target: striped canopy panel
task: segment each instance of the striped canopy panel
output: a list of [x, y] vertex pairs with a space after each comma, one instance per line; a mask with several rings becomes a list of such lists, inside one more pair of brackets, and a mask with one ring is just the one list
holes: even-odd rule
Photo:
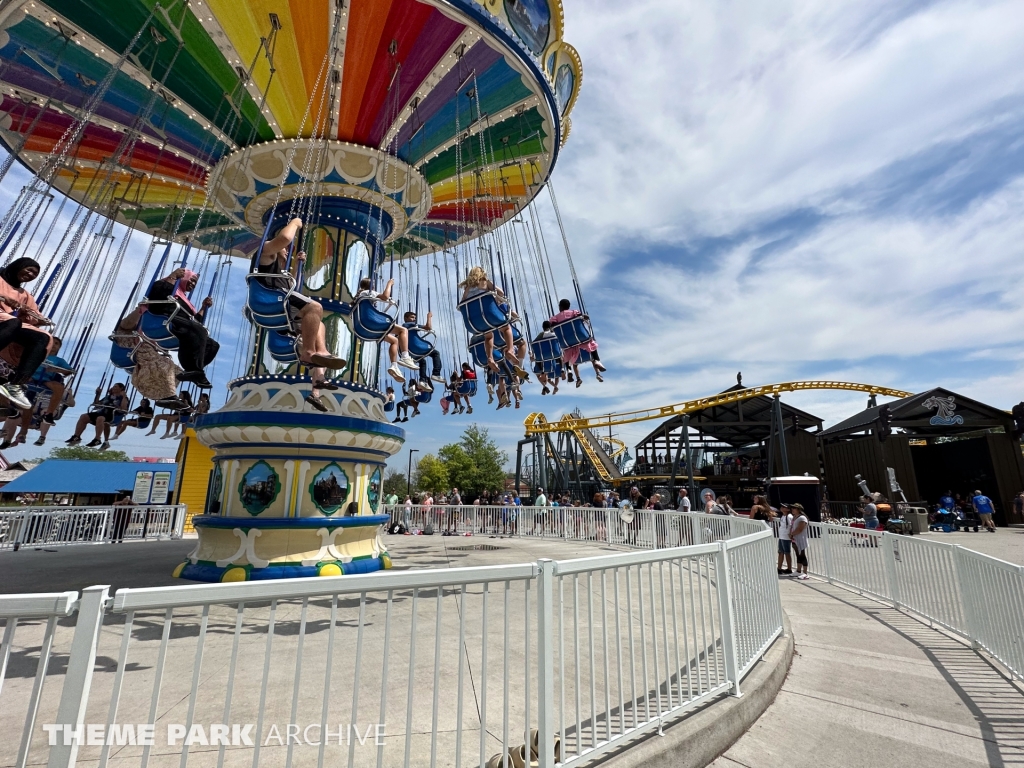
[[[88, 126], [57, 175], [56, 186], [78, 200], [89, 200], [103, 165], [127, 135], [134, 137], [108, 201], [121, 222], [178, 241], [194, 234], [202, 244], [242, 253], [255, 246], [258, 235], [241, 217], [207, 202], [211, 170], [221, 158], [248, 146], [309, 135], [317, 124], [328, 138], [388, 150], [420, 171], [432, 192], [429, 213], [391, 244], [401, 254], [423, 253], [488, 230], [510, 217], [534, 196], [549, 174], [570, 127], [568, 116], [582, 80], [578, 55], [562, 38], [561, 4], [553, 0], [191, 0], [49, 0], [9, 0], [0, 7], [0, 139], [31, 169], [39, 169], [78, 115], [88, 114]], [[317, 114], [318, 82], [331, 84], [330, 114]], [[341, 14], [338, 50], [330, 57], [327, 48], [335, 14]], [[141, 29], [142, 33], [124, 61], [120, 59]]]

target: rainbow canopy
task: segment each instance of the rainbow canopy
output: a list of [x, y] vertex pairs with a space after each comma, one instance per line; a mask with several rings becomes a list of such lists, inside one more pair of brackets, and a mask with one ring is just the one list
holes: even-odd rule
[[[243, 251], [256, 245], [254, 227], [244, 214], [246, 200], [240, 191], [228, 204], [206, 199], [216, 163], [248, 147], [292, 140], [318, 130], [332, 140], [393, 153], [429, 186], [428, 207], [393, 244], [400, 253], [421, 253], [484, 231], [513, 216], [545, 182], [571, 126], [568, 118], [581, 84], [581, 66], [575, 50], [563, 41], [559, 0], [191, 0], [12, 0], [0, 12], [0, 138], [31, 169], [39, 169], [73, 121], [85, 115], [89, 124], [56, 176], [55, 185], [76, 200], [87, 200], [91, 186], [127, 132], [138, 133], [130, 152], [117, 167], [111, 209], [120, 221], [140, 229], [179, 240], [195, 234], [202, 244]], [[331, 85], [329, 115], [308, 109], [320, 81]], [[338, 50], [328, 57], [328, 41], [337, 14], [342, 14]]]

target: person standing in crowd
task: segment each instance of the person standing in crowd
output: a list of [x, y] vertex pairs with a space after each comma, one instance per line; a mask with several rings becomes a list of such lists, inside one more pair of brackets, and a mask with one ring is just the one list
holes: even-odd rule
[[691, 504], [688, 495], [688, 491], [684, 488], [679, 488], [677, 495], [677, 499], [676, 508], [678, 512], [683, 512], [687, 513], [691, 512]]
[[877, 513], [877, 507], [871, 498], [865, 495], [861, 497], [863, 514], [865, 527], [866, 530], [877, 530], [879, 523]]
[[[791, 532], [792, 516], [790, 512], [789, 505], [781, 503], [780, 508], [778, 538], [778, 561], [777, 570], [778, 574], [792, 574], [792, 549]], [[787, 568], [783, 569], [783, 562], [784, 560]]]
[[1024, 519], [1024, 490], [1023, 492], [1018, 493], [1013, 502], [1015, 514], [1018, 519]]
[[130, 492], [126, 490], [119, 492], [118, 500], [114, 502], [112, 512], [112, 524], [110, 536], [111, 543], [123, 543], [124, 535], [129, 523], [131, 515], [131, 507], [135, 506]]
[[654, 493], [651, 497], [648, 507], [653, 512], [657, 544], [657, 548], [665, 548], [667, 545], [667, 518], [663, 513], [665, 508], [661, 500], [660, 494]]
[[988, 497], [982, 494], [981, 490], [975, 490], [971, 503], [985, 528], [990, 532], [997, 532], [993, 520], [994, 508], [992, 500]]
[[790, 535], [793, 547], [796, 551], [797, 571], [796, 578], [802, 580], [808, 579], [807, 569], [808, 565], [807, 553], [809, 525], [809, 520], [805, 514], [802, 504], [795, 503], [790, 505], [792, 522], [790, 529]]
[[760, 520], [769, 523], [775, 518], [772, 509], [763, 495], [754, 495], [750, 514], [750, 518], [754, 520]]

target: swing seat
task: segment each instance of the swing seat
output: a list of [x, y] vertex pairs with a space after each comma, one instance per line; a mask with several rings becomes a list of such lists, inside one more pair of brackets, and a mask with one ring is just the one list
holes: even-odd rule
[[532, 355], [535, 362], [544, 362], [558, 360], [561, 358], [563, 349], [561, 342], [557, 337], [535, 340], [530, 343]]
[[[487, 368], [485, 338], [484, 334], [477, 334], [471, 337], [469, 344], [469, 350], [476, 366], [482, 368]], [[503, 355], [496, 343], [492, 354], [493, 358], [496, 362], [503, 360]]]
[[533, 369], [536, 374], [544, 374], [549, 376], [560, 377], [562, 373], [562, 365], [560, 359], [550, 360], [540, 360], [535, 360]]
[[[262, 273], [252, 273], [246, 276], [247, 286], [247, 295], [246, 308], [253, 323], [268, 330], [289, 330], [291, 325], [287, 310], [289, 297], [293, 289], [276, 289], [265, 286], [258, 278], [265, 277]], [[294, 288], [294, 279], [289, 275], [274, 275], [274, 277], [284, 277], [289, 280]]]
[[272, 358], [276, 361], [282, 363], [289, 364], [298, 362], [299, 358], [297, 347], [299, 339], [288, 334], [277, 331], [272, 331], [267, 336], [268, 349]]
[[416, 397], [417, 402], [422, 403], [427, 403], [431, 402], [433, 391], [428, 391], [419, 393]]
[[353, 305], [351, 314], [353, 331], [357, 338], [366, 342], [380, 342], [389, 334], [396, 324], [397, 320], [397, 304], [392, 301], [385, 302], [388, 308], [395, 308], [395, 314], [380, 310], [375, 305], [377, 299], [369, 297], [364, 297], [356, 300]]
[[512, 321], [506, 305], [502, 306], [494, 292], [483, 292], [470, 297], [457, 306], [470, 333], [479, 334], [502, 329]]
[[408, 329], [408, 351], [412, 358], [417, 362], [431, 354], [434, 351], [436, 344], [433, 331], [425, 331], [419, 327]]
[[563, 348], [574, 347], [589, 342], [594, 338], [590, 323], [589, 316], [581, 314], [557, 323], [552, 323], [551, 330], [557, 337]]
[[133, 351], [119, 345], [115, 342], [111, 340], [111, 345], [110, 360], [111, 364], [117, 368], [130, 372], [134, 370], [135, 362], [133, 355]]
[[470, 379], [468, 380], [464, 380], [460, 383], [457, 391], [459, 395], [470, 397], [477, 395], [477, 379]]
[[382, 410], [386, 413], [394, 412], [395, 408], [395, 401], [390, 401], [385, 403]]
[[144, 306], [159, 304], [173, 304], [174, 308], [171, 314], [167, 316], [154, 314], [148, 311], [142, 313], [137, 328], [139, 335], [151, 342], [161, 349], [167, 351], [176, 351], [179, 347], [179, 341], [169, 329], [171, 323], [178, 311], [178, 305], [174, 302], [146, 302]]

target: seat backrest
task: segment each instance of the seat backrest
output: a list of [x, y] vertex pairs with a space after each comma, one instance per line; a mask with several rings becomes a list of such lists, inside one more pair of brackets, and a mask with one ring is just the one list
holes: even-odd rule
[[495, 295], [489, 291], [475, 295], [461, 302], [458, 306], [468, 330], [472, 333], [482, 333], [501, 329], [510, 323], [509, 313], [502, 306]]
[[361, 340], [373, 342], [382, 340], [391, 330], [394, 326], [396, 321], [394, 317], [378, 309], [375, 304], [376, 300], [371, 297], [367, 296], [358, 299], [353, 303], [352, 312], [352, 322], [354, 334]]
[[556, 323], [552, 323], [551, 330], [559, 340], [563, 347], [571, 347], [586, 343], [593, 339], [593, 335], [588, 316], [584, 315], [578, 315]]
[[427, 356], [434, 350], [435, 344], [431, 341], [431, 337], [424, 336], [421, 328], [410, 328], [408, 335], [408, 350], [411, 356], [418, 361], [418, 360]]

